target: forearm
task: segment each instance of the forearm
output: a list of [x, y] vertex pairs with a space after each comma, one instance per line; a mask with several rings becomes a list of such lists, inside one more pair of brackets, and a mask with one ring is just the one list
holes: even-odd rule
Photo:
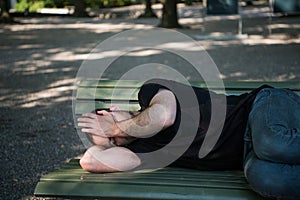
[[93, 146], [87, 150], [82, 158], [81, 157], [80, 163], [81, 167], [85, 170], [91, 172], [100, 173], [107, 172], [111, 172], [126, 171], [131, 170], [137, 167], [141, 164], [141, 161], [137, 155], [129, 150], [125, 148], [121, 147], [115, 147], [107, 149], [104, 149], [98, 146]]
[[121, 121], [116, 123], [118, 128], [118, 135], [121, 136], [130, 136], [138, 138], [149, 137], [154, 135], [166, 127], [168, 124], [166, 116], [166, 109], [163, 105], [159, 104], [155, 104], [150, 107], [146, 109], [138, 115], [130, 119]]
[[175, 121], [177, 109], [176, 99], [174, 95], [171, 91], [167, 90], [160, 90], [152, 99], [150, 103], [148, 108], [139, 113], [138, 115], [128, 119], [128, 112], [125, 116], [120, 112], [108, 112], [103, 110], [97, 112], [98, 115], [89, 113], [87, 114], [83, 114], [83, 118], [79, 118], [78, 121], [79, 122], [78, 126], [84, 127], [82, 131], [89, 134], [92, 134], [107, 138], [118, 137], [126, 137], [130, 136], [135, 138], [144, 137], [149, 137], [172, 125]]

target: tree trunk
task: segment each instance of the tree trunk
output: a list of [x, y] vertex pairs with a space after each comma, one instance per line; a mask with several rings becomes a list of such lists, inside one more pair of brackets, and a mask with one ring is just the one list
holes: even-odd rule
[[12, 23], [13, 21], [12, 17], [10, 15], [8, 9], [9, 11], [8, 4], [7, 0], [0, 0], [0, 6], [1, 10], [0, 17], [0, 23]]
[[159, 26], [161, 27], [168, 28], [179, 28], [181, 27], [179, 23], [178, 22], [177, 4], [177, 0], [164, 0], [163, 2], [162, 0], [163, 6], [163, 12], [161, 21]]
[[145, 3], [145, 9], [144, 13], [139, 17], [150, 17], [148, 18], [152, 17], [156, 17], [155, 18], [157, 17], [155, 13], [153, 12], [152, 5], [152, 0], [146, 0]]
[[75, 0], [74, 4], [75, 6], [74, 16], [79, 17], [87, 17], [88, 15], [86, 11], [86, 5], [84, 0]]

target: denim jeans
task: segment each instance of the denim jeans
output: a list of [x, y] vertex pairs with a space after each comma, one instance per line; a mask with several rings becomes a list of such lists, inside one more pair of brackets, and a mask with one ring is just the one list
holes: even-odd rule
[[266, 197], [281, 199], [300, 199], [300, 96], [288, 90], [281, 89], [265, 88], [258, 93], [252, 106], [244, 139], [245, 142], [244, 173], [251, 187], [260, 194]]

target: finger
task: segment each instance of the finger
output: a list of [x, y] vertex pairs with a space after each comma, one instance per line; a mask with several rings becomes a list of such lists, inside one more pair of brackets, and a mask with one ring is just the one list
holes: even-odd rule
[[78, 126], [81, 127], [91, 128], [102, 131], [102, 127], [101, 127], [100, 123], [98, 123], [94, 121], [80, 121], [82, 122], [78, 122]]
[[87, 118], [89, 117], [83, 117], [85, 118], [81, 117], [83, 118], [79, 118], [78, 117], [77, 122], [90, 122], [91, 123], [95, 121], [95, 119]]
[[89, 123], [78, 123], [78, 127], [88, 128], [91, 129], [96, 129], [94, 130], [99, 131], [103, 132], [101, 127], [97, 125]]
[[97, 115], [93, 113], [85, 113], [83, 114], [82, 115], [82, 116], [91, 118], [95, 119], [93, 118], [97, 118]]
[[109, 115], [110, 113], [105, 110], [101, 110], [96, 112], [98, 113], [96, 114], [105, 115]]
[[84, 128], [80, 130], [84, 133], [91, 134], [102, 137], [107, 138], [107, 136], [102, 132], [98, 130], [89, 128]]
[[84, 123], [80, 122], [82, 123], [78, 123], [79, 128], [80, 127], [93, 128], [95, 127], [91, 124], [89, 123]]

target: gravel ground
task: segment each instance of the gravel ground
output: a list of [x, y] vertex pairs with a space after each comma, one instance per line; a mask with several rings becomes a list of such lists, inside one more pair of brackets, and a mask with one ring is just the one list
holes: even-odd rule
[[[83, 153], [84, 149], [73, 127], [72, 108], [72, 91], [77, 71], [89, 52], [100, 42], [117, 33], [124, 30], [145, 28], [157, 25], [158, 19], [104, 19], [92, 18], [86, 19], [80, 18], [47, 17], [43, 18], [18, 18], [20, 24], [8, 25], [0, 25], [0, 129], [1, 133], [0, 138], [1, 171], [0, 178], [0, 199], [28, 199], [32, 198], [34, 188], [40, 176], [56, 169], [69, 159]], [[217, 41], [199, 41], [214, 60], [225, 80], [299, 81], [300, 81], [300, 17], [275, 17], [270, 25], [268, 17], [263, 16], [250, 17], [244, 20], [244, 33], [248, 34], [250, 38], [243, 40]], [[219, 33], [226, 34], [233, 33], [236, 29], [236, 20], [226, 19], [220, 20], [213, 18], [207, 18], [206, 27], [206, 33]], [[191, 28], [178, 30], [192, 37], [201, 34], [201, 20], [194, 16], [187, 16], [188, 7], [182, 13], [183, 17], [180, 22]], [[273, 34], [267, 35], [269, 26], [272, 26]], [[114, 74], [110, 74], [110, 78], [114, 78]]]

